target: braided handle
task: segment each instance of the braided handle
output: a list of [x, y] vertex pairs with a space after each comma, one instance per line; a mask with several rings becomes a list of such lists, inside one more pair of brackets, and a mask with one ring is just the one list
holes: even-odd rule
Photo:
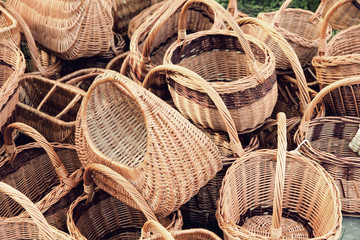
[[281, 228], [282, 208], [283, 194], [284, 190], [285, 178], [286, 153], [287, 146], [286, 129], [286, 116], [283, 112], [279, 112], [277, 116], [278, 128], [278, 141], [277, 160], [275, 182], [274, 196], [273, 205], [273, 210], [271, 232], [271, 239], [281, 239]]
[[322, 89], [315, 97], [310, 103], [306, 111], [305, 112], [300, 124], [299, 128], [299, 132], [301, 139], [304, 139], [305, 135], [305, 134], [308, 130], [309, 126], [309, 124], [313, 115], [313, 113], [316, 107], [323, 99], [327, 94], [336, 89], [342, 86], [345, 86], [355, 84], [360, 84], [360, 76], [354, 76], [356, 77], [352, 77], [340, 80], [329, 85]]
[[141, 232], [141, 237], [140, 239], [142, 240], [150, 238], [150, 232], [157, 233], [155, 234], [160, 234], [162, 239], [167, 240], [175, 240], [175, 239], [159, 222], [152, 220], [148, 220], [144, 225]]
[[240, 26], [248, 24], [252, 24], [259, 27], [269, 34], [270, 37], [274, 39], [278, 44], [282, 50], [289, 60], [292, 67], [297, 80], [296, 83], [298, 87], [300, 94], [299, 98], [300, 100], [300, 112], [303, 113], [311, 100], [309, 92], [305, 75], [297, 55], [286, 39], [280, 34], [271, 26], [264, 21], [257, 18], [245, 17], [247, 18], [242, 18], [237, 20], [238, 25]]
[[7, 184], [3, 182], [0, 182], [0, 192], [10, 197], [15, 201], [21, 205], [29, 214], [32, 219], [38, 228], [40, 233], [44, 238], [45, 239], [54, 240], [56, 239], [50, 226], [43, 215], [30, 199], [24, 195], [24, 194]]
[[183, 76], [182, 81], [186, 81], [197, 84], [200, 90], [205, 91], [212, 100], [218, 109], [227, 129], [229, 136], [232, 149], [235, 155], [240, 156], [244, 155], [244, 151], [240, 141], [238, 135], [234, 121], [229, 111], [220, 96], [213, 87], [209, 83], [196, 73], [186, 68], [176, 65], [162, 65], [154, 68], [149, 72], [145, 78], [142, 86], [148, 89], [150, 85], [149, 81], [156, 74], [165, 72], [167, 74], [171, 74], [170, 78], [175, 78]]
[[326, 35], [327, 29], [330, 19], [335, 12], [344, 4], [348, 2], [355, 1], [353, 0], [338, 0], [330, 9], [325, 16], [321, 26], [320, 36], [320, 40], [319, 44], [318, 53], [319, 56], [324, 56], [327, 49], [327, 44]]
[[233, 17], [218, 3], [214, 1], [198, 0], [190, 0], [186, 2], [181, 11], [180, 14], [178, 33], [178, 42], [183, 41], [184, 46], [186, 43], [186, 17], [188, 10], [192, 5], [201, 3], [209, 5], [213, 9], [214, 9], [219, 16], [228, 23], [228, 24], [234, 31], [237, 35], [239, 42], [248, 58], [248, 64], [250, 67], [251, 72], [255, 77], [257, 81], [261, 84], [266, 80], [264, 76], [260, 74], [256, 59], [252, 51], [249, 43], [246, 39], [244, 33], [236, 23]]

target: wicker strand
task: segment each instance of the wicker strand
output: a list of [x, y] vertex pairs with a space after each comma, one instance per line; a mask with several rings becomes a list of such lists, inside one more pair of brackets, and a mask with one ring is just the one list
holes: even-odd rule
[[352, 149], [352, 150], [360, 155], [360, 126], [359, 124], [359, 128], [356, 134], [352, 140], [349, 144], [349, 148]]
[[166, 240], [175, 240], [175, 239], [159, 222], [152, 220], [148, 220], [144, 225], [141, 231], [142, 235], [140, 239], [142, 240], [145, 239], [150, 238], [150, 232], [152, 232], [156, 234], [160, 234], [163, 239]]

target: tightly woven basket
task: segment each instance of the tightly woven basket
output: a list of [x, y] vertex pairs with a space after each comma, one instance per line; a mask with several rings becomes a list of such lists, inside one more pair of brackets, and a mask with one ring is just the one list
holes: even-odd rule
[[20, 26], [16, 19], [1, 5], [0, 6], [0, 40], [4, 40], [11, 41], [17, 46], [19, 47], [20, 45]]
[[[23, 193], [35, 202], [40, 211], [45, 212], [55, 204], [64, 198], [63, 204], [52, 211], [47, 212], [46, 217], [49, 222], [60, 229], [65, 231], [66, 211], [73, 197], [67, 194], [77, 186], [81, 179], [81, 164], [76, 154], [75, 146], [66, 144], [53, 143], [51, 144], [38, 132], [34, 129], [22, 123], [12, 123], [5, 130], [4, 137], [6, 154], [0, 160], [0, 181], [7, 183]], [[12, 200], [5, 197], [0, 197], [0, 217], [12, 217], [21, 214], [21, 207]], [[37, 143], [29, 143], [16, 148], [13, 138], [14, 130], [19, 130], [24, 134], [34, 139]], [[25, 213], [20, 216], [26, 216]]]
[[15, 120], [15, 109], [18, 102], [19, 94], [19, 81], [25, 70], [25, 61], [24, 56], [18, 48], [12, 43], [4, 40], [0, 40], [0, 148], [3, 143], [2, 135], [7, 125]]
[[76, 135], [76, 143], [79, 155], [83, 165], [91, 163], [100, 163], [114, 169], [133, 184], [145, 198], [154, 212], [161, 218], [176, 210], [198, 192], [222, 167], [219, 152], [214, 143], [180, 114], [156, 96], [124, 76], [113, 71], [109, 71], [99, 78], [92, 84], [83, 101], [78, 116]]
[[[71, 235], [76, 239], [133, 239], [139, 239], [142, 227], [147, 220], [158, 220], [142, 195], [137, 191], [133, 185], [120, 175], [109, 168], [99, 164], [91, 164], [86, 167], [84, 175], [84, 194], [71, 204], [68, 214], [68, 228]], [[174, 214], [172, 220], [170, 217], [160, 220], [167, 228], [176, 230], [181, 228], [182, 224], [181, 212]], [[117, 189], [123, 189], [122, 194], [113, 195]], [[94, 192], [93, 181], [99, 186]]]
[[225, 239], [312, 239], [339, 239], [341, 232], [341, 223], [342, 219], [339, 193], [332, 178], [320, 165], [299, 154], [286, 151], [286, 117], [284, 113], [278, 113], [278, 150], [261, 150], [248, 153], [236, 161], [228, 170], [223, 182], [218, 203], [217, 217], [220, 228], [224, 231]]
[[[354, 25], [356, 25], [360, 23], [360, 1], [358, 0], [354, 0], [354, 1], [346, 3], [337, 10], [332, 17], [329, 22], [333, 29], [338, 30], [343, 30]], [[339, 0], [327, 0], [324, 2], [326, 2], [323, 13], [323, 18], [331, 8]]]
[[36, 41], [45, 48], [51, 51], [59, 57], [67, 60], [71, 60], [83, 57], [89, 57], [101, 54], [107, 52], [114, 44], [112, 29], [114, 21], [112, 14], [112, 0], [77, 0], [73, 1], [53, 0], [47, 0], [35, 2], [31, 0], [7, 0], [7, 2], [14, 7], [23, 18], [28, 25]]
[[340, 87], [349, 86], [356, 86], [360, 84], [360, 77], [358, 76], [341, 80], [329, 85], [320, 91], [318, 95], [314, 98], [303, 118], [299, 130], [299, 134], [297, 140], [299, 144], [303, 143], [300, 148], [300, 152], [309, 158], [319, 162], [334, 179], [340, 191], [342, 207], [342, 211], [346, 214], [360, 215], [360, 194], [359, 190], [360, 182], [360, 158], [357, 153], [350, 149], [349, 144], [357, 133], [360, 122], [360, 118], [347, 116], [334, 116], [318, 117], [312, 119], [313, 108], [327, 95], [333, 91], [337, 91]]
[[[148, 220], [144, 225], [141, 232], [141, 236], [140, 240], [196, 240], [222, 240], [216, 234], [207, 230], [203, 229], [192, 229], [186, 230], [172, 231], [170, 232], [163, 227], [159, 222], [152, 220]], [[151, 236], [150, 232], [152, 232], [156, 235]]]
[[[322, 20], [317, 14], [307, 10], [297, 9], [286, 9], [293, 0], [286, 0], [282, 5], [279, 11], [267, 13], [259, 13], [258, 18], [267, 22], [273, 26], [288, 42], [296, 53], [300, 61], [302, 67], [306, 67], [311, 65], [311, 60], [317, 53], [320, 37], [320, 25]], [[262, 31], [258, 31], [255, 36], [271, 47], [271, 49], [275, 55], [276, 61], [276, 68], [284, 70], [291, 68], [289, 61], [275, 41], [269, 38], [268, 34]], [[330, 39], [332, 32], [330, 25], [326, 24], [325, 26], [326, 40]]]
[[3, 231], [0, 231], [0, 239], [15, 240], [21, 239], [24, 240], [44, 239], [53, 240], [69, 240], [73, 239], [71, 236], [49, 225], [44, 217], [37, 207], [33, 204], [31, 200], [22, 193], [10, 186], [5, 183], [0, 182], [0, 191], [2, 195], [6, 196], [16, 202], [29, 213], [31, 219], [27, 218], [14, 217], [10, 218], [0, 218], [0, 227]]
[[48, 141], [59, 142], [74, 143], [75, 139], [75, 122], [78, 111], [80, 107], [82, 99], [86, 92], [78, 88], [42, 77], [38, 75], [25, 74], [20, 81], [20, 91], [19, 102], [17, 105], [17, 111], [16, 120], [28, 124], [40, 132]]
[[[187, 0], [181, 0], [177, 1], [166, 1], [152, 17], [138, 28], [134, 33], [130, 45], [129, 62], [131, 78], [138, 83], [142, 82], [148, 72], [154, 67], [163, 63], [164, 54], [170, 45], [176, 41], [178, 33], [177, 31], [180, 11]], [[213, 0], [211, 1], [200, 1], [192, 6], [192, 7], [184, 20], [186, 23], [188, 32], [196, 32], [213, 28], [219, 28], [223, 26], [223, 20], [217, 16], [217, 9], [212, 9]], [[170, 95], [167, 89], [165, 77], [160, 79], [156, 82], [153, 82], [150, 86], [151, 91], [163, 99], [169, 98]], [[122, 70], [121, 74], [126, 74]]]

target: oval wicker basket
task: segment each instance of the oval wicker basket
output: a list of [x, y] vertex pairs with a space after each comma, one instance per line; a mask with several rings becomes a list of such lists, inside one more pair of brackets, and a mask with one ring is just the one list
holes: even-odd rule
[[0, 238], [10, 240], [16, 240], [20, 239], [25, 240], [45, 239], [50, 240], [69, 240], [73, 239], [71, 236], [49, 225], [44, 217], [37, 207], [33, 204], [31, 200], [22, 193], [10, 186], [5, 183], [0, 182], [0, 192], [4, 195], [16, 202], [29, 213], [31, 219], [27, 218], [22, 218], [16, 217], [4, 219], [0, 219], [0, 227], [3, 231], [0, 231]]
[[[147, 220], [157, 220], [156, 216], [147, 203], [143, 196], [137, 191], [133, 185], [120, 175], [109, 168], [99, 164], [91, 164], [86, 167], [84, 175], [84, 194], [73, 202], [68, 212], [68, 228], [71, 235], [76, 239], [125, 239], [138, 239], [141, 234], [141, 228]], [[160, 220], [167, 228], [176, 230], [181, 228], [182, 224], [181, 212], [174, 213], [172, 219], [168, 217]], [[98, 187], [94, 192], [93, 181], [97, 184]], [[122, 194], [117, 194], [121, 188]]]
[[86, 95], [82, 103], [78, 118], [76, 134], [76, 143], [81, 161], [85, 165], [92, 163], [101, 163], [115, 170], [131, 182], [144, 196], [155, 213], [160, 217], [166, 216], [177, 209], [186, 202], [220, 170], [222, 166], [218, 149], [204, 134], [189, 122], [178, 112], [154, 95], [126, 77], [110, 70], [93, 83]]
[[299, 151], [307, 157], [320, 163], [330, 174], [334, 179], [340, 191], [341, 196], [342, 210], [345, 214], [360, 215], [360, 194], [359, 190], [360, 182], [360, 158], [357, 153], [350, 149], [349, 144], [356, 135], [360, 122], [360, 118], [347, 116], [343, 117], [339, 116], [335, 116], [317, 117], [312, 119], [314, 107], [322, 101], [325, 96], [345, 86], [358, 86], [360, 83], [360, 76], [340, 80], [331, 84], [320, 91], [318, 95], [314, 98], [309, 107], [302, 120], [297, 138], [298, 144], [302, 143]]
[[[263, 20], [274, 26], [274, 27], [288, 42], [296, 53], [300, 61], [302, 67], [306, 67], [311, 65], [311, 60], [317, 53], [320, 37], [320, 25], [322, 20], [317, 14], [307, 10], [297, 9], [286, 9], [293, 0], [286, 0], [282, 5], [279, 11], [268, 13], [259, 13], [257, 17]], [[275, 55], [276, 61], [276, 68], [284, 70], [291, 68], [289, 61], [282, 51], [273, 39], [269, 38], [268, 34], [262, 31], [255, 32], [257, 37], [271, 47], [271, 49]], [[327, 28], [325, 28], [326, 38], [328, 41], [332, 34], [331, 26], [326, 23]]]
[[[348, 2], [342, 6], [336, 11], [332, 17], [329, 22], [333, 29], [338, 30], [344, 30], [347, 28], [360, 23], [360, 2], [359, 0], [355, 0], [351, 2]], [[324, 18], [327, 13], [338, 0], [327, 0], [324, 2], [326, 2], [323, 13]]]
[[8, 12], [4, 6], [0, 5], [0, 40], [6, 40], [10, 41], [16, 45], [18, 48], [20, 45], [20, 26], [16, 19]]
[[223, 182], [218, 203], [217, 216], [219, 226], [223, 231], [226, 239], [313, 239], [339, 239], [341, 232], [341, 209], [339, 192], [329, 174], [318, 164], [299, 154], [286, 151], [286, 118], [284, 113], [278, 113], [278, 150], [261, 150], [248, 153], [236, 161], [228, 170]]

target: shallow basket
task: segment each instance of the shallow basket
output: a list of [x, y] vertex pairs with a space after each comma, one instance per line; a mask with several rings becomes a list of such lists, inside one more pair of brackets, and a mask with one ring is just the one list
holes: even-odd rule
[[299, 134], [297, 140], [299, 144], [302, 143], [299, 149], [301, 153], [309, 158], [319, 162], [334, 179], [340, 191], [342, 210], [344, 214], [360, 215], [360, 194], [359, 190], [360, 184], [360, 158], [357, 153], [350, 149], [349, 144], [356, 135], [360, 122], [360, 118], [347, 116], [329, 116], [312, 118], [313, 109], [325, 96], [341, 87], [360, 84], [360, 77], [359, 76], [341, 80], [329, 85], [319, 92], [319, 94], [314, 98], [302, 120], [299, 130]]
[[273, 239], [336, 239], [340, 237], [342, 220], [339, 193], [332, 178], [324, 170], [320, 165], [299, 154], [286, 151], [286, 118], [284, 113], [278, 113], [278, 150], [259, 150], [244, 155], [229, 168], [223, 182], [218, 203], [217, 216], [219, 226], [223, 231], [226, 239]]
[[[356, 1], [352, 1], [348, 2], [339, 8], [334, 14], [329, 22], [333, 29], [338, 30], [343, 30], [354, 25], [356, 25], [360, 23], [360, 1], [358, 0], [354, 0]], [[338, 1], [336, 0], [328, 0], [324, 1], [326, 2], [323, 13], [323, 18], [331, 8]]]
[[[281, 7], [279, 11], [267, 13], [259, 13], [257, 17], [273, 25], [278, 32], [283, 35], [296, 53], [300, 61], [302, 67], [306, 67], [310, 65], [313, 57], [317, 54], [320, 38], [320, 25], [322, 20], [317, 14], [307, 10], [297, 9], [286, 9], [293, 0], [286, 0]], [[255, 36], [271, 47], [276, 59], [276, 68], [285, 70], [291, 68], [289, 61], [282, 51], [273, 39], [269, 38], [268, 34], [262, 31], [258, 31]], [[329, 40], [332, 34], [331, 26], [327, 24], [325, 26], [326, 39]]]

